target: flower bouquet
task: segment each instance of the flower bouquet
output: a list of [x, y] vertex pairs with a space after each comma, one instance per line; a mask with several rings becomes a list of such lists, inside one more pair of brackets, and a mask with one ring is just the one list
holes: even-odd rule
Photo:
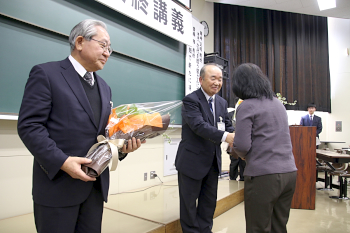
[[92, 160], [92, 162], [82, 166], [82, 170], [88, 175], [92, 177], [98, 177], [107, 167], [112, 162], [111, 171], [115, 171], [119, 156], [119, 151], [123, 146], [128, 144], [128, 140], [134, 137], [141, 140], [141, 142], [148, 138], [153, 138], [164, 134], [168, 129], [170, 123], [174, 123], [174, 112], [182, 105], [182, 101], [179, 100], [175, 101], [151, 102], [147, 103], [125, 104], [111, 109], [111, 113], [105, 130], [106, 136], [99, 135], [97, 139], [98, 143], [94, 144], [85, 157]]

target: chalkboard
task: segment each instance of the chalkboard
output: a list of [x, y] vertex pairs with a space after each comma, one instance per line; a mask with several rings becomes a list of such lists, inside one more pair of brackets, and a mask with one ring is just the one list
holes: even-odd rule
[[[30, 70], [34, 65], [46, 62], [64, 60], [70, 53], [68, 41], [68, 36], [72, 27], [82, 20], [89, 18], [99, 19], [106, 23], [111, 39], [112, 47], [114, 51], [108, 61], [103, 70], [96, 72], [112, 87], [112, 99], [115, 106], [126, 103], [136, 103], [172, 100], [180, 100], [184, 97], [185, 51], [185, 45], [139, 23], [97, 2], [90, 0], [79, 1], [75, 0], [61, 1], [33, 0], [29, 1], [13, 0], [0, 0], [0, 29], [2, 37], [0, 48], [0, 113], [18, 114], [26, 81]], [[177, 119], [175, 124], [179, 124], [181, 120]]]

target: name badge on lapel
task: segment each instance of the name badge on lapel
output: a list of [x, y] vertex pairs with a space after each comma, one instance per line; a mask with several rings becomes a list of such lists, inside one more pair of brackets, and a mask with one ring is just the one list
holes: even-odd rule
[[225, 124], [221, 121], [223, 120], [221, 116], [219, 117], [220, 121], [221, 122], [217, 122], [218, 129], [222, 131], [225, 131]]

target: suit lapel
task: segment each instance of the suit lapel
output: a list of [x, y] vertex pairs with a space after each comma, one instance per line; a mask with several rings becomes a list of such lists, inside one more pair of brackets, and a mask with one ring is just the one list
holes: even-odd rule
[[98, 83], [99, 90], [101, 101], [101, 113], [100, 122], [98, 127], [98, 131], [100, 131], [102, 126], [104, 128], [107, 126], [105, 125], [104, 124], [104, 118], [105, 120], [108, 114], [109, 117], [110, 111], [105, 110], [110, 109], [111, 105], [110, 106], [110, 101], [111, 95], [110, 97], [110, 92], [108, 89], [108, 88], [102, 80], [103, 79], [94, 72], [94, 76], [96, 79]]
[[201, 104], [202, 105], [205, 112], [207, 116], [208, 121], [213, 125], [214, 125], [214, 117], [209, 107], [209, 105], [206, 98], [201, 89], [198, 89], [196, 92], [197, 95]]
[[61, 64], [62, 70], [62, 74], [64, 78], [70, 87], [72, 91], [85, 111], [88, 115], [91, 121], [97, 129], [97, 127], [94, 118], [91, 106], [81, 83], [79, 74], [76, 71], [71, 63], [68, 58], [64, 60], [63, 60]]
[[216, 96], [215, 101], [215, 116], [216, 122], [220, 122], [219, 116], [220, 118], [221, 116], [223, 120], [225, 116], [222, 116], [222, 112], [220, 111], [225, 107], [222, 105], [222, 101], [219, 101], [221, 100], [217, 97], [219, 96]]
[[317, 117], [314, 115], [313, 117], [312, 126], [317, 126]]

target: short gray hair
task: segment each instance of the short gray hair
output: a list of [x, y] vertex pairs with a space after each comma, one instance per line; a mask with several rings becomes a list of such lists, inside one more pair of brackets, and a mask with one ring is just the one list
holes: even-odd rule
[[206, 69], [206, 67], [209, 66], [214, 66], [218, 67], [222, 72], [222, 66], [221, 68], [218, 64], [214, 63], [206, 63], [208, 64], [204, 64], [200, 71], [200, 76], [203, 80], [205, 75]]
[[97, 20], [89, 19], [87, 19], [77, 24], [71, 31], [69, 38], [70, 47], [71, 53], [75, 48], [75, 42], [77, 37], [80, 36], [84, 37], [87, 40], [91, 40], [91, 38], [97, 34], [97, 31], [96, 26], [100, 26], [106, 30], [107, 30], [107, 27], [105, 23], [101, 21]]

